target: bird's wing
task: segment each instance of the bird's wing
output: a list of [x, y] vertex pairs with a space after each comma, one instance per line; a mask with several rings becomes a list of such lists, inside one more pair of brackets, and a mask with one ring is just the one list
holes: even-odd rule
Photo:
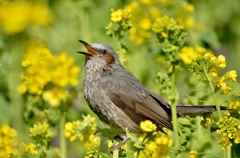
[[[171, 122], [171, 112], [170, 108], [169, 107], [167, 108], [168, 105], [162, 105], [166, 103], [165, 102], [162, 98], [159, 102], [155, 96], [154, 98], [154, 93], [146, 89], [135, 77], [130, 74], [123, 73], [123, 74], [114, 77], [117, 79], [113, 80], [105, 81], [104, 85], [105, 92], [110, 99], [120, 108], [124, 111], [127, 116], [132, 119], [135, 123], [139, 124], [142, 121], [146, 120], [150, 120], [162, 127], [164, 127], [168, 128], [172, 130], [173, 128]], [[107, 82], [108, 84], [105, 83]]]

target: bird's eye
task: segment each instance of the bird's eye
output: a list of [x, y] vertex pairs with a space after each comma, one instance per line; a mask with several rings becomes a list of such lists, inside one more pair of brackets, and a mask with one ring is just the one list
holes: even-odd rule
[[107, 51], [106, 50], [102, 50], [102, 54], [105, 55], [107, 54]]

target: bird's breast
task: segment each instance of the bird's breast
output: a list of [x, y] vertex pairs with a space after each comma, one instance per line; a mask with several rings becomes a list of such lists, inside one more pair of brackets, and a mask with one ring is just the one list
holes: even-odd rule
[[84, 80], [84, 95], [87, 102], [92, 111], [95, 112], [102, 121], [114, 129], [120, 134], [124, 134], [127, 127], [130, 131], [135, 132], [141, 132], [139, 125], [138, 125], [129, 118], [118, 106], [113, 103], [107, 95], [105, 89], [107, 87], [112, 86], [112, 81], [107, 78], [105, 78], [103, 82], [102, 78], [100, 73], [96, 73], [96, 71], [93, 75], [93, 71], [89, 73], [85, 71]]

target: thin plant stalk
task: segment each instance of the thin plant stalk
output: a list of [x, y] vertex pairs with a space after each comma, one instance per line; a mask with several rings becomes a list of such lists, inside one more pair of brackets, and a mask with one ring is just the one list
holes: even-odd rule
[[171, 90], [173, 99], [171, 104], [172, 116], [173, 128], [174, 136], [175, 146], [177, 149], [179, 144], [178, 135], [178, 131], [177, 116], [176, 101], [175, 88], [176, 78], [176, 74], [175, 65], [172, 65], [172, 69], [171, 82]]
[[60, 144], [61, 154], [61, 158], [67, 158], [66, 141], [66, 140], [64, 136], [64, 128], [66, 119], [65, 118], [66, 113], [64, 113], [60, 121]]

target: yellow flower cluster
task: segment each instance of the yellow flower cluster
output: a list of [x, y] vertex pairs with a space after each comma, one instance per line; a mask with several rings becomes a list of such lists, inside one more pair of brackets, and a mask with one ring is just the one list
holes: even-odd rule
[[161, 133], [157, 133], [154, 138], [154, 140], [147, 143], [144, 150], [140, 152], [139, 157], [140, 158], [150, 157], [153, 158], [162, 158], [167, 156], [169, 152], [170, 148], [171, 147], [173, 142], [171, 141], [173, 140], [169, 139], [168, 135]]
[[178, 54], [182, 61], [186, 64], [191, 64], [195, 58], [196, 59], [198, 56], [199, 55], [203, 55], [208, 53], [209, 54], [214, 54], [210, 51], [205, 49], [206, 48], [200, 47], [199, 46], [195, 48], [193, 47], [184, 46], [181, 50], [179, 54]]
[[38, 142], [40, 141], [41, 142], [49, 141], [52, 138], [53, 134], [54, 133], [50, 132], [48, 128], [49, 128], [49, 124], [45, 123], [41, 124], [43, 123], [37, 123], [39, 124], [34, 124], [33, 127], [30, 128], [30, 132], [29, 136]]
[[179, 29], [183, 29], [183, 27], [179, 25], [177, 25], [177, 23], [174, 19], [167, 17], [169, 16], [164, 16], [164, 17], [157, 19], [154, 24], [152, 28], [155, 33], [160, 34], [162, 35], [160, 36], [166, 37], [164, 38], [168, 37], [168, 31], [173, 31]]
[[[170, 52], [177, 52], [178, 49], [183, 46], [184, 41], [183, 40], [184, 37], [188, 35], [189, 34], [185, 31], [183, 26], [182, 25], [178, 25], [177, 23], [178, 22], [173, 19], [168, 17], [169, 16], [165, 16], [161, 18], [159, 18], [153, 23], [152, 29], [155, 33], [157, 36], [158, 41], [161, 43], [165, 43], [165, 46], [161, 49], [165, 52], [168, 53]], [[178, 60], [177, 55], [176, 53], [173, 53], [175, 54], [171, 57], [170, 55], [169, 58], [172, 58], [174, 60]]]
[[100, 152], [99, 150], [101, 139], [100, 137], [95, 137], [92, 141], [87, 147], [87, 152], [85, 158], [96, 158], [94, 157], [99, 158], [108, 158], [110, 157], [106, 154]]
[[114, 10], [112, 7], [111, 10], [111, 21], [113, 22], [128, 21], [132, 15], [131, 12], [131, 10], [127, 9], [122, 9]]
[[221, 145], [223, 150], [225, 150], [229, 148], [232, 144], [230, 140], [233, 140], [236, 144], [240, 143], [240, 123], [238, 119], [230, 116], [232, 115], [228, 112], [230, 111], [226, 111], [224, 114], [224, 117], [219, 120], [216, 124], [219, 128], [216, 132], [217, 134], [222, 135], [222, 137], [220, 141], [217, 143]]
[[34, 3], [23, 1], [17, 0], [19, 1], [3, 1], [0, 5], [0, 26], [2, 26], [6, 34], [13, 35], [23, 31], [23, 30], [27, 28], [28, 25], [32, 24], [42, 26], [46, 26], [50, 25], [53, 21], [53, 16], [50, 11], [50, 10], [47, 5], [40, 3]]
[[65, 137], [69, 138], [71, 142], [76, 141], [74, 140], [79, 139], [83, 144], [86, 148], [94, 139], [94, 133], [96, 130], [96, 125], [95, 118], [90, 116], [91, 115], [86, 115], [88, 116], [83, 116], [83, 121], [78, 120], [76, 121], [68, 122], [65, 124], [65, 128], [64, 133]]
[[[130, 37], [129, 35], [130, 40], [137, 44], [139, 44], [143, 43], [144, 40], [150, 38], [151, 36], [151, 32], [150, 32], [152, 24], [156, 18], [160, 18], [161, 17], [161, 13], [158, 7], [156, 7], [156, 1], [154, 0], [140, 0], [140, 2], [134, 1], [133, 1], [125, 7], [132, 11], [133, 15], [133, 16], [131, 19], [133, 23], [133, 25], [131, 29], [130, 30]], [[143, 9], [145, 9], [145, 11], [143, 14]]]
[[168, 155], [169, 150], [172, 145], [172, 141], [166, 134], [159, 132], [155, 131], [157, 130], [157, 126], [150, 121], [151, 120], [147, 120], [140, 123], [140, 125], [141, 129], [145, 132], [150, 132], [152, 133], [151, 138], [146, 137], [146, 134], [144, 137], [140, 137], [139, 136], [138, 141], [144, 143], [145, 145], [145, 146], [144, 150], [141, 151], [139, 155], [139, 158], [143, 158], [147, 157], [158, 158], [166, 157], [166, 155]]
[[[42, 47], [32, 44], [28, 46], [24, 55], [24, 59], [22, 62], [22, 66], [26, 68], [26, 71], [22, 73], [21, 77], [22, 79], [22, 84], [18, 88], [19, 92], [23, 94], [24, 93], [28, 92], [32, 94], [38, 94], [38, 95], [42, 94], [44, 100], [48, 102], [51, 106], [55, 107], [60, 105], [61, 101], [68, 96], [68, 93], [62, 89], [69, 85], [74, 85], [74, 86], [78, 84], [78, 80], [77, 78], [80, 72], [80, 68], [74, 65], [74, 59], [70, 57], [64, 52], [57, 56], [53, 56], [50, 51], [46, 48]], [[46, 89], [47, 85], [50, 87]]]
[[187, 28], [192, 28], [196, 26], [195, 20], [191, 17], [191, 13], [195, 12], [194, 11], [194, 6], [191, 4], [189, 4], [185, 1], [177, 2], [169, 0], [136, 0], [132, 1], [127, 5], [125, 7], [132, 11], [133, 16], [132, 16], [131, 20], [133, 24], [132, 28], [130, 30], [130, 34], [129, 39], [136, 44], [141, 44], [152, 36], [151, 29], [151, 28], [153, 24], [156, 20], [162, 17], [162, 15], [173, 15], [172, 11], [175, 9], [177, 13], [173, 13], [178, 17], [175, 17], [180, 25], [184, 26]]
[[224, 81], [235, 82], [236, 82], [237, 73], [235, 70], [231, 70], [229, 71], [223, 76], [216, 78], [216, 82], [215, 80], [217, 87], [221, 88], [221, 94], [229, 94], [232, 90], [232, 88]]
[[206, 73], [211, 75], [213, 77], [217, 77], [220, 69], [222, 69], [226, 67], [226, 63], [225, 58], [223, 55], [219, 55], [218, 57], [215, 56], [211, 53], [207, 53], [203, 55], [198, 55], [198, 57], [197, 58], [193, 60], [191, 67], [191, 71], [197, 73], [195, 74], [200, 74], [204, 76], [206, 75]]
[[157, 126], [150, 121], [148, 120], [144, 121], [143, 120], [140, 124], [141, 129], [145, 132], [151, 132], [156, 131], [157, 127]]
[[230, 101], [228, 103], [228, 107], [231, 109], [237, 110], [238, 108], [239, 111], [239, 115], [240, 113], [240, 102], [238, 101], [234, 102]]
[[29, 145], [25, 145], [24, 150], [24, 152], [28, 152], [33, 155], [37, 155], [38, 154], [38, 150], [36, 149], [36, 145], [32, 143], [27, 144]]
[[204, 118], [201, 122], [201, 124], [204, 128], [208, 128], [209, 126], [210, 124], [211, 126], [214, 122], [213, 118], [212, 120], [212, 115], [210, 114], [206, 114], [205, 113]]
[[4, 124], [0, 127], [0, 158], [12, 157], [10, 156], [13, 155], [17, 155], [18, 153], [17, 146], [18, 142], [17, 139], [17, 131], [14, 129], [9, 127], [9, 126], [10, 125]]

